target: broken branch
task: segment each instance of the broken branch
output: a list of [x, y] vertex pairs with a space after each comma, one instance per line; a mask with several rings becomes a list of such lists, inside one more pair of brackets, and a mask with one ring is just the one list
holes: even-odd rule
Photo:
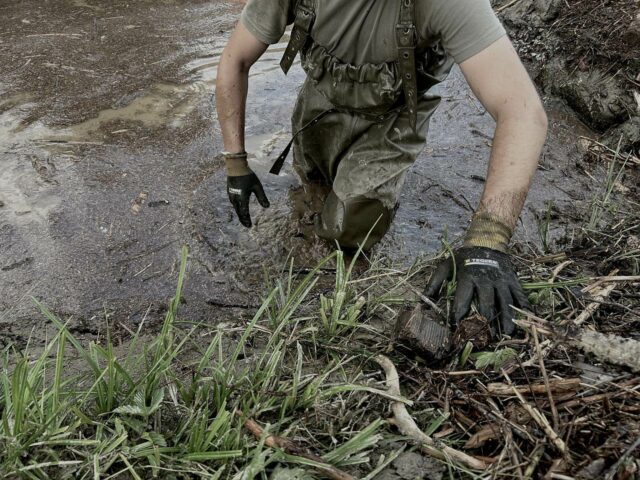
[[531, 417], [543, 430], [554, 446], [562, 453], [563, 457], [567, 457], [568, 451], [565, 443], [553, 429], [544, 415], [539, 410], [528, 403], [515, 387], [512, 387], [512, 391], [515, 393], [523, 407]]
[[550, 405], [554, 422], [553, 426], [555, 431], [559, 429], [559, 417], [558, 413], [553, 396], [553, 394], [548, 376], [546, 369], [545, 363], [543, 358], [536, 328], [532, 327], [533, 338], [537, 354], [539, 361], [540, 369], [543, 376], [545, 386], [547, 395]]
[[[314, 467], [324, 475], [333, 480], [356, 480], [351, 475], [331, 465], [327, 464], [325, 460], [318, 456], [310, 453], [305, 449], [299, 446], [290, 440], [275, 435], [267, 434], [264, 442], [267, 447], [274, 448], [279, 448], [288, 454], [305, 458], [319, 464]], [[247, 418], [244, 422], [244, 426], [258, 439], [262, 438], [264, 434], [264, 429], [251, 419]], [[235, 415], [239, 417], [243, 416], [242, 411], [236, 410]]]
[[557, 340], [580, 349], [596, 356], [602, 360], [613, 364], [626, 366], [635, 372], [640, 371], [640, 341], [611, 334], [605, 334], [585, 329], [574, 328], [569, 334], [559, 332], [548, 322], [522, 310], [517, 309], [529, 318], [514, 321], [519, 327], [526, 328], [536, 327], [540, 333], [553, 337]]
[[[423, 452], [436, 458], [446, 460], [450, 460], [467, 467], [478, 470], [485, 470], [489, 467], [488, 463], [445, 445], [440, 446], [436, 446], [436, 441], [419, 428], [409, 413], [403, 403], [395, 401], [391, 403], [391, 408], [394, 415], [395, 423], [402, 434], [421, 445]], [[379, 355], [374, 359], [383, 369], [385, 373], [387, 386], [390, 394], [400, 396], [400, 391], [399, 376], [393, 363], [387, 356]]]
[[614, 282], [602, 288], [598, 288], [594, 290], [593, 298], [593, 302], [591, 302], [579, 316], [574, 319], [573, 323], [578, 326], [585, 322], [589, 318], [591, 317], [600, 306], [601, 304], [610, 294], [617, 286], [617, 283]]
[[530, 385], [516, 386], [512, 386], [499, 382], [487, 384], [487, 391], [493, 395], [506, 396], [513, 395], [513, 390], [516, 389], [518, 393], [525, 395], [544, 394], [550, 391], [564, 393], [579, 389], [581, 382], [580, 378], [572, 378], [568, 379], [557, 379], [549, 380], [549, 384], [548, 387], [545, 383], [541, 383]]

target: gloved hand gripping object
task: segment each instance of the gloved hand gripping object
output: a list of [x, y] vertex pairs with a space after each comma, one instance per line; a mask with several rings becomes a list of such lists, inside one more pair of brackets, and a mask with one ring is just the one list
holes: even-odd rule
[[240, 221], [245, 227], [250, 228], [252, 224], [249, 212], [249, 202], [252, 192], [256, 195], [258, 201], [262, 207], [268, 208], [270, 205], [260, 181], [254, 172], [250, 169], [248, 165], [246, 152], [238, 153], [231, 153], [223, 152], [228, 175], [227, 182], [227, 188], [229, 199], [233, 206]]
[[463, 247], [454, 252], [453, 257], [443, 260], [432, 275], [424, 294], [430, 296], [436, 295], [447, 280], [453, 280], [454, 270], [457, 284], [453, 307], [453, 316], [456, 323], [466, 316], [470, 309], [471, 303], [475, 295], [479, 313], [490, 321], [493, 325], [498, 324], [504, 334], [511, 335], [516, 327], [513, 321], [515, 313], [509, 305], [514, 305], [520, 308], [529, 308], [527, 298], [522, 289], [507, 252], [507, 247], [512, 231], [489, 214], [480, 214], [475, 216], [465, 238]]

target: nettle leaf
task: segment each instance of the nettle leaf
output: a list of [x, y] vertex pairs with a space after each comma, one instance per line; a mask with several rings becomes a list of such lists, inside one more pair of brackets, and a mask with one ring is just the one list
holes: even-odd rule
[[475, 367], [478, 369], [483, 369], [489, 367], [493, 367], [494, 370], [499, 370], [510, 360], [517, 356], [517, 352], [513, 349], [509, 347], [491, 352], [480, 352], [471, 355], [475, 363]]
[[167, 445], [166, 439], [159, 433], [152, 431], [148, 432], [142, 433], [142, 438], [146, 439], [155, 446], [166, 447]]
[[154, 391], [152, 395], [151, 405], [147, 406], [146, 404], [145, 397], [143, 392], [137, 392], [134, 397], [133, 404], [119, 407], [114, 410], [114, 413], [120, 414], [144, 416], [150, 416], [160, 407], [164, 398], [164, 389], [162, 388]]
[[153, 413], [161, 406], [162, 402], [164, 399], [165, 393], [164, 388], [161, 388], [154, 391], [152, 397], [151, 404], [149, 407], [149, 414]]
[[144, 407], [141, 407], [137, 405], [126, 405], [116, 408], [113, 412], [118, 414], [135, 415], [146, 415], [148, 410]]

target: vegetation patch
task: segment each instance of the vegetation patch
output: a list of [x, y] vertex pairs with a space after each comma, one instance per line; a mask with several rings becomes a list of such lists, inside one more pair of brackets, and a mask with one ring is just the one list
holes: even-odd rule
[[[638, 400], [640, 380], [625, 359], [616, 367], [607, 353], [588, 351], [571, 336], [577, 327], [638, 344], [638, 285], [640, 281], [640, 210], [633, 196], [619, 194], [638, 175], [630, 158], [602, 148], [592, 151], [594, 161], [611, 163], [582, 228], [569, 231], [563, 241], [518, 246], [517, 260], [535, 313], [522, 313], [518, 337], [497, 340], [477, 351], [471, 342], [461, 344], [442, 360], [427, 358], [396, 343], [393, 326], [401, 309], [422, 302], [417, 293], [436, 259], [423, 257], [408, 269], [398, 269], [381, 258], [367, 258], [360, 252], [350, 260], [337, 251], [310, 271], [295, 271], [292, 262], [268, 282], [262, 302], [250, 321], [196, 326], [180, 321], [179, 310], [189, 256], [184, 249], [177, 289], [159, 333], [150, 339], [135, 331], [123, 348], [108, 335], [86, 344], [74, 338], [61, 319], [40, 307], [57, 332], [42, 350], [5, 348], [0, 376], [0, 472], [4, 478], [251, 478], [274, 474], [278, 478], [311, 475], [335, 478], [403, 477], [404, 459], [430, 457], [429, 475], [435, 478], [480, 478], [487, 474], [528, 478], [553, 473], [568, 475], [596, 471], [595, 479], [635, 473], [640, 419]], [[431, 312], [441, 321], [449, 308], [450, 294]]]

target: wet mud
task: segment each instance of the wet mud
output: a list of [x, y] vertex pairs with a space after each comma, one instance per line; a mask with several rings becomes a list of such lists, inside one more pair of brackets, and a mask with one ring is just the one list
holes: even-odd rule
[[507, 28], [516, 48], [537, 83], [547, 92], [565, 100], [589, 126], [604, 134], [602, 140], [610, 148], [638, 153], [640, 146], [640, 111], [637, 97], [640, 78], [640, 5], [635, 0], [612, 0], [604, 2], [593, 0], [570, 2], [559, 0], [525, 0], [514, 2], [507, 0], [493, 0], [493, 5]]
[[[280, 176], [268, 175], [269, 166], [289, 139], [291, 110], [305, 75], [297, 64], [285, 78], [277, 64], [285, 43], [275, 44], [252, 70], [247, 111], [247, 147], [252, 165], [262, 179], [272, 208], [251, 207], [255, 227], [248, 231], [238, 224], [227, 198], [220, 154], [222, 146], [214, 108], [214, 87], [218, 58], [241, 9], [238, 3], [192, 1], [116, 2], [82, 0], [45, 3], [32, 0], [0, 5], [0, 143], [0, 345], [47, 337], [46, 324], [31, 299], [36, 298], [66, 320], [77, 334], [95, 335], [109, 322], [118, 331], [126, 332], [144, 319], [150, 327], [160, 319], [176, 285], [180, 246], [189, 246], [190, 263], [182, 310], [185, 321], [213, 323], [248, 316], [260, 302], [265, 271], [280, 267], [291, 257], [299, 267], [312, 266], [332, 249], [311, 234], [312, 212], [319, 208], [318, 195], [305, 191], [289, 160]], [[432, 122], [427, 146], [408, 176], [393, 227], [375, 252], [401, 264], [411, 263], [416, 256], [437, 252], [443, 238], [454, 239], [462, 233], [482, 192], [494, 122], [474, 97], [457, 69], [439, 89], [444, 99]], [[550, 236], [561, 236], [582, 206], [589, 203], [596, 180], [581, 172], [578, 138], [592, 133], [560, 104], [548, 98], [551, 121], [550, 137], [515, 239], [522, 244], [540, 242], [538, 220], [551, 210]]]

